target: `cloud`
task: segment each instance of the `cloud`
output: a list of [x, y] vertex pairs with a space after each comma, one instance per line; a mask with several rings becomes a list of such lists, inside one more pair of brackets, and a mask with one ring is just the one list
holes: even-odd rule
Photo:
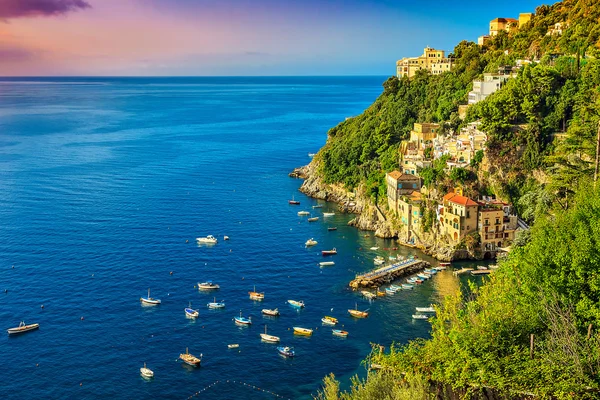
[[16, 62], [27, 61], [35, 58], [35, 54], [29, 50], [13, 47], [6, 47], [0, 46], [0, 63], [9, 62]]
[[85, 0], [0, 0], [0, 19], [7, 19], [27, 17], [48, 16], [53, 16], [65, 14], [69, 12], [91, 8], [91, 5]]

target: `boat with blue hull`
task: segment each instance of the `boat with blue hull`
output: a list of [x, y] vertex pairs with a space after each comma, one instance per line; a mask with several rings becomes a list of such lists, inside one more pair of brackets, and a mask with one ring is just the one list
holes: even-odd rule
[[295, 356], [295, 352], [293, 348], [294, 347], [282, 346], [281, 347], [277, 347], [278, 352], [282, 355], [286, 357], [293, 357]]

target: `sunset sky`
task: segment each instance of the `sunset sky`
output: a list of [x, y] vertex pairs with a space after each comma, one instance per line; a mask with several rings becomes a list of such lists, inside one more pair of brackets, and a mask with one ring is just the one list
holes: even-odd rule
[[145, 76], [186, 75], [393, 75], [396, 60], [403, 57], [420, 55], [426, 45], [447, 50], [463, 39], [476, 41], [478, 35], [487, 33], [489, 20], [496, 17], [518, 17], [519, 12], [533, 12], [541, 0], [509, 0], [482, 7], [478, 1], [412, 0], [306, 0], [302, 1], [264, 0], [0, 0], [0, 76], [27, 75], [141, 75]]

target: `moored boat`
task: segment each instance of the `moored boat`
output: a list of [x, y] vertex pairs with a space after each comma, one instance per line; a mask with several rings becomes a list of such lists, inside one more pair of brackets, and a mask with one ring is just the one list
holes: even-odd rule
[[293, 347], [284, 346], [286, 347], [281, 346], [283, 347], [277, 347], [278, 352], [282, 355], [288, 357], [293, 357], [295, 356], [295, 352], [293, 348]]
[[324, 206], [320, 204], [318, 205], [313, 205], [312, 208], [314, 209], [318, 208], [322, 208]]
[[288, 203], [291, 205], [299, 205], [300, 203], [300, 201], [298, 201], [293, 198], [292, 200], [288, 200]]
[[228, 348], [231, 349], [235, 348], [239, 348], [239, 344], [228, 344]]
[[374, 263], [376, 265], [381, 265], [385, 263], [385, 259], [383, 257], [379, 256], [377, 256], [376, 258], [375, 256]]
[[342, 337], [346, 337], [348, 336], [348, 332], [343, 330], [333, 329], [331, 334]]
[[303, 301], [289, 300], [288, 299], [288, 303], [293, 306], [299, 308], [304, 308], [305, 306], [304, 302]]
[[192, 366], [197, 367], [201, 364], [202, 353], [200, 356], [200, 358], [196, 357], [189, 353], [188, 348], [186, 348], [186, 353], [184, 353], [180, 354], [179, 359], [180, 359], [185, 363]]
[[279, 316], [280, 314], [279, 310], [277, 308], [275, 309], [262, 309], [262, 314], [270, 316]]
[[354, 317], [359, 318], [367, 318], [368, 316], [369, 315], [368, 310], [363, 311], [359, 311], [357, 307], [357, 304], [355, 304], [355, 309], [348, 309], [349, 314]]
[[378, 296], [377, 295], [371, 292], [367, 291], [361, 291], [360, 293], [366, 298], [370, 300], [373, 299], [374, 299]]
[[403, 284], [401, 285], [402, 289], [409, 290], [413, 289], [414, 287], [414, 285], [410, 284]]
[[253, 291], [249, 292], [249, 298], [253, 300], [260, 301], [262, 301], [264, 298], [265, 297], [264, 292], [256, 292], [256, 290], [255, 285]]
[[418, 273], [417, 276], [418, 277], [424, 280], [426, 280], [432, 277], [430, 276], [432, 275], [430, 275], [423, 273]]
[[311, 222], [315, 222], [319, 220], [319, 217], [311, 217], [306, 221]]
[[261, 340], [265, 341], [266, 342], [276, 343], [280, 341], [280, 338], [277, 336], [275, 336], [267, 334], [267, 325], [265, 325], [265, 332], [260, 334]]
[[140, 301], [144, 304], [152, 305], [156, 305], [161, 304], [161, 300], [159, 299], [152, 298], [150, 295], [150, 289], [148, 289], [148, 295], [146, 298], [142, 297], [141, 296]]
[[141, 368], [140, 369], [140, 373], [142, 377], [146, 378], [150, 378], [154, 377], [154, 373], [151, 369], [147, 368], [146, 363], [143, 364], [145, 365]]
[[335, 262], [333, 261], [327, 261], [325, 262], [320, 262], [319, 264], [321, 267], [326, 266], [330, 266], [335, 265]]
[[337, 250], [338, 249], [334, 248], [330, 250], [323, 250], [322, 253], [323, 256], [331, 255], [335, 255], [337, 254]]
[[305, 246], [308, 247], [313, 246], [317, 244], [318, 244], [318, 242], [312, 238], [309, 239], [305, 242]]
[[333, 216], [336, 214], [333, 212], [324, 212], [323, 215], [324, 217], [328, 217]]
[[196, 238], [196, 242], [200, 244], [215, 244], [217, 243], [217, 239], [212, 235], [209, 235], [205, 237], [200, 237]]
[[27, 325], [22, 321], [20, 323], [18, 327], [12, 328], [7, 329], [7, 333], [10, 335], [19, 334], [38, 329], [40, 325], [36, 323]]
[[412, 317], [413, 319], [426, 320], [430, 317], [429, 316], [424, 314], [413, 314]]
[[311, 329], [299, 327], [293, 327], [294, 334], [302, 335], [307, 336], [311, 336], [313, 332], [313, 330]]
[[186, 317], [193, 318], [198, 318], [199, 314], [198, 310], [192, 309], [191, 307], [191, 303], [190, 301], [188, 308], [187, 306], [184, 310]]
[[237, 316], [235, 317], [234, 318], [235, 323], [242, 325], [250, 325], [252, 324], [251, 317], [249, 317], [247, 318], [242, 316], [242, 312], [240, 310], [240, 315], [238, 318]]
[[324, 324], [331, 325], [336, 325], [338, 322], [339, 321], [335, 318], [330, 316], [326, 316], [321, 319], [321, 320]]
[[208, 282], [198, 283], [198, 289], [201, 290], [215, 290], [220, 288], [220, 286], [219, 285], [214, 283], [211, 281], [206, 281]]
[[223, 301], [221, 302], [216, 302], [216, 297], [214, 297], [213, 302], [207, 303], [207, 307], [211, 309], [216, 309], [223, 308], [225, 307], [225, 303]]
[[301, 211], [296, 214], [299, 216], [306, 216], [311, 214], [307, 211]]
[[431, 307], [416, 307], [416, 311], [420, 313], [434, 313], [437, 311], [433, 308], [435, 307], [429, 306]]
[[385, 289], [386, 294], [391, 295], [395, 294], [397, 290], [393, 289], [388, 287], [388, 288]]
[[337, 229], [337, 227], [328, 227], [328, 231], [336, 231]]

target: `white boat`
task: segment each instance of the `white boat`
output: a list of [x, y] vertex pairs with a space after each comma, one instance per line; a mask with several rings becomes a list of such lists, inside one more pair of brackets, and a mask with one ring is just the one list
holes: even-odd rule
[[214, 283], [211, 281], [206, 281], [208, 282], [198, 283], [198, 289], [201, 290], [215, 290], [220, 288], [220, 286], [219, 285]]
[[143, 364], [145, 365], [141, 368], [140, 369], [140, 375], [146, 378], [150, 378], [154, 377], [154, 372], [150, 369], [146, 367], [146, 363]]
[[305, 306], [304, 302], [303, 301], [289, 300], [288, 299], [288, 303], [294, 307], [299, 308], [304, 308]]
[[306, 221], [311, 222], [315, 222], [319, 220], [319, 217], [311, 217]]
[[262, 314], [270, 316], [279, 316], [280, 314], [279, 310], [277, 308], [275, 309], [262, 309]]
[[333, 261], [327, 261], [325, 262], [320, 262], [319, 264], [321, 267], [326, 266], [330, 266], [335, 265], [335, 262]]
[[398, 259], [394, 256], [391, 255], [387, 258], [392, 261], [394, 261]]
[[191, 303], [190, 301], [188, 308], [187, 306], [184, 310], [186, 317], [191, 318], [198, 318], [199, 316], [199, 311], [191, 308]]
[[226, 241], [229, 240], [229, 236], [227, 236], [225, 235], [223, 239], [224, 240]]
[[228, 348], [230, 349], [235, 348], [239, 348], [239, 344], [228, 344]]
[[28, 325], [21, 321], [18, 327], [8, 329], [7, 332], [10, 335], [19, 334], [33, 330], [35, 330], [39, 328], [39, 324], [32, 324]]
[[261, 333], [260, 336], [262, 340], [266, 342], [277, 343], [281, 340], [280, 339], [279, 337], [267, 334], [267, 325], [265, 325], [265, 333]]
[[306, 211], [300, 211], [296, 214], [299, 216], [306, 216], [310, 215], [310, 212]]
[[314, 209], [318, 208], [322, 208], [324, 206], [320, 204], [318, 205], [313, 205], [312, 208]]
[[420, 313], [435, 313], [436, 311], [433, 307], [429, 306], [431, 307], [416, 307], [416, 311]]
[[146, 298], [142, 297], [141, 296], [140, 300], [143, 304], [156, 305], [161, 304], [161, 300], [159, 299], [155, 299], [150, 296], [150, 289], [148, 289], [148, 295]]
[[365, 291], [361, 291], [361, 294], [368, 299], [374, 299], [378, 296], [377, 295], [371, 292]]
[[379, 256], [377, 256], [376, 258], [375, 256], [374, 263], [376, 265], [381, 265], [385, 263], [385, 259], [383, 257]]
[[308, 153], [308, 157], [312, 157], [311, 158], [315, 156], [317, 154], [315, 153]]
[[207, 307], [210, 309], [218, 309], [226, 307], [224, 302], [216, 302], [216, 297], [214, 297], [213, 302], [207, 303]]
[[310, 239], [305, 242], [305, 246], [308, 247], [313, 246], [318, 244], [318, 242], [312, 238]]
[[379, 247], [370, 247], [370, 251], [371, 250], [375, 251], [379, 249]]
[[333, 212], [323, 212], [323, 216], [326, 217], [334, 216], [336, 214]]
[[426, 320], [430, 317], [424, 314], [413, 314], [412, 317], [413, 319]]
[[330, 325], [336, 325], [338, 322], [339, 321], [335, 318], [330, 316], [326, 316], [321, 319], [321, 320], [323, 324]]
[[205, 237], [200, 237], [196, 238], [197, 243], [208, 244], [215, 244], [217, 243], [217, 239], [212, 235], [209, 235]]

